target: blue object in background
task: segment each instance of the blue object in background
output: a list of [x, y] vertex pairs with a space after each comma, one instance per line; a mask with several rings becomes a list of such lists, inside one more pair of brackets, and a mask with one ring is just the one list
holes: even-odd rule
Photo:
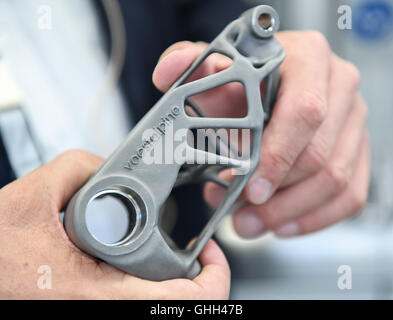
[[368, 0], [353, 8], [353, 30], [356, 35], [365, 40], [381, 40], [393, 33], [393, 6], [390, 1], [382, 0]]

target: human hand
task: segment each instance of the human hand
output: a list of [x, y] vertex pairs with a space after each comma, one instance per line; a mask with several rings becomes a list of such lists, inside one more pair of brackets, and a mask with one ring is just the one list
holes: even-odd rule
[[[127, 274], [103, 262], [94, 259], [77, 249], [67, 236], [59, 219], [59, 215], [71, 197], [102, 164], [101, 159], [88, 153], [80, 151], [71, 151], [62, 155], [50, 163], [0, 190], [0, 299], [224, 299], [228, 298], [230, 282], [230, 271], [224, 255], [213, 241], [209, 242], [200, 256], [203, 267], [202, 273], [193, 280], [179, 279], [157, 282], [143, 280]], [[42, 276], [39, 272], [39, 266], [49, 266], [51, 270], [51, 289], [40, 289], [37, 281]]]
[[[331, 50], [326, 40], [321, 34], [312, 31], [280, 32], [276, 36], [286, 49], [287, 57], [280, 69], [281, 83], [273, 115], [264, 133], [259, 167], [241, 197], [249, 202], [234, 216], [234, 225], [240, 235], [247, 238], [252, 238], [272, 229], [278, 236], [289, 237], [314, 232], [351, 216], [360, 211], [366, 203], [370, 176], [369, 149], [366, 126], [367, 107], [358, 90], [360, 78], [358, 70], [350, 63], [336, 56]], [[170, 86], [202, 52], [208, 46], [203, 43], [180, 42], [172, 46], [163, 54], [153, 75], [153, 81], [159, 90], [166, 91]], [[243, 106], [238, 105], [240, 92], [237, 87], [226, 87], [216, 89], [215, 94], [199, 95], [200, 108], [205, 108], [205, 112], [221, 117], [238, 115]], [[198, 70], [197, 78], [218, 72], [229, 67], [231, 63], [230, 59], [217, 55], [211, 55]], [[214, 184], [208, 184], [205, 190], [205, 197], [212, 206], [217, 206], [221, 201], [226, 191]], [[226, 109], [214, 110], [216, 105], [226, 105]], [[231, 177], [229, 172], [224, 172], [223, 177], [229, 180]]]

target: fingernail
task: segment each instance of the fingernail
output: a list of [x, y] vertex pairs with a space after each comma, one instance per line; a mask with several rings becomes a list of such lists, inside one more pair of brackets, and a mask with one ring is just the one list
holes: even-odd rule
[[174, 53], [177, 52], [181, 51], [179, 50], [181, 49], [176, 49], [174, 50], [165, 56], [160, 56], [160, 57], [157, 63], [158, 64], [163, 61], [165, 60]]
[[236, 231], [241, 237], [250, 239], [259, 236], [263, 233], [264, 229], [264, 225], [262, 221], [257, 217], [255, 213], [248, 211], [244, 211], [239, 213], [235, 216], [235, 220], [234, 222]]
[[300, 232], [300, 227], [298, 223], [294, 222], [290, 222], [282, 226], [275, 230], [275, 234], [279, 237], [292, 237], [298, 235]]
[[171, 52], [164, 57], [160, 57], [160, 58], [155, 67], [152, 76], [153, 81], [158, 87], [159, 85], [159, 89], [165, 91], [170, 84], [166, 83], [165, 79], [163, 79], [165, 80], [159, 79], [163, 77], [158, 77], [157, 72], [161, 66], [164, 61], [165, 61], [174, 54], [182, 50], [175, 50]]
[[264, 203], [271, 197], [272, 193], [272, 186], [270, 182], [265, 179], [261, 178], [256, 178], [251, 184], [249, 188], [248, 195], [249, 199], [248, 200], [252, 203], [256, 205], [259, 205]]

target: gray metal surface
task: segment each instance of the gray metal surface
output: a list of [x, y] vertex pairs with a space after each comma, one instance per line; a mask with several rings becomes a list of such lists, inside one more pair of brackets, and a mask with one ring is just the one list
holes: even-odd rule
[[[223, 218], [229, 211], [239, 196], [259, 163], [260, 150], [265, 114], [271, 111], [278, 85], [279, 73], [278, 68], [285, 56], [285, 51], [273, 36], [279, 26], [279, 16], [270, 6], [259, 6], [244, 13], [241, 17], [230, 24], [223, 31], [136, 126], [127, 138], [98, 171], [72, 199], [67, 208], [64, 219], [65, 228], [72, 241], [86, 253], [103, 260], [133, 275], [152, 280], [163, 280], [175, 278], [193, 278], [201, 271], [197, 258], [207, 242], [215, 232]], [[197, 150], [189, 146], [193, 159], [187, 159], [187, 167], [177, 163], [151, 164], [144, 163], [143, 158], [146, 152], [144, 137], [147, 131], [159, 127], [165, 117], [171, 121], [165, 121], [164, 127], [171, 126], [174, 132], [181, 129], [189, 130], [203, 128], [250, 129], [252, 133], [251, 151], [247, 159], [238, 159], [211, 153], [209, 159], [216, 159], [219, 164], [211, 165], [206, 162], [206, 151]], [[212, 181], [227, 187], [227, 192], [223, 200], [195, 242], [188, 249], [179, 249], [159, 225], [159, 212], [173, 188], [193, 181], [203, 182]], [[132, 223], [128, 234], [118, 242], [111, 244], [102, 243], [89, 232], [86, 223], [86, 208], [91, 201], [103, 195], [111, 195], [121, 200], [128, 208]], [[249, 113], [243, 118], [205, 118], [194, 103], [189, 101], [189, 97], [232, 82], [240, 82], [244, 85]], [[189, 77], [207, 57], [214, 53], [219, 53], [231, 58], [234, 62], [228, 69], [195, 81], [186, 82]], [[218, 176], [219, 171], [228, 168], [244, 169], [244, 174], [236, 175], [230, 183], [223, 182]], [[201, 117], [191, 117], [185, 113], [185, 103], [191, 106]], [[262, 100], [260, 88], [262, 80], [266, 80], [266, 91]], [[173, 151], [180, 142], [173, 140]], [[152, 143], [149, 147], [154, 148], [156, 144]], [[261, 15], [270, 19], [260, 19]], [[165, 132], [158, 138], [163, 139]]]

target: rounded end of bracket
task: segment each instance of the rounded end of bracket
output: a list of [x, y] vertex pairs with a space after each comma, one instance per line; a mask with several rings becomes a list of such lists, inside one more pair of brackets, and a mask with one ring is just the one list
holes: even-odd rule
[[[120, 256], [128, 254], [136, 250], [145, 243], [152, 233], [157, 221], [156, 213], [152, 199], [150, 195], [138, 181], [127, 177], [117, 176], [113, 176], [103, 179], [98, 179], [83, 187], [73, 198], [67, 208], [64, 218], [64, 224], [67, 232], [72, 241], [80, 248], [84, 251], [107, 262], [108, 257]], [[122, 218], [118, 220], [124, 222], [124, 228], [119, 228], [119, 233], [113, 234], [109, 237], [102, 237], [95, 233], [94, 218], [96, 213], [99, 214], [105, 212], [113, 213], [115, 209], [117, 216]], [[100, 202], [92, 203], [96, 200], [104, 200], [104, 196], [106, 198], [104, 202]], [[88, 226], [93, 220], [93, 225]]]
[[253, 30], [256, 35], [261, 38], [267, 38], [271, 37], [278, 31], [280, 24], [279, 16], [275, 10], [269, 6], [263, 5], [255, 8], [252, 13], [252, 17], [251, 21]]

